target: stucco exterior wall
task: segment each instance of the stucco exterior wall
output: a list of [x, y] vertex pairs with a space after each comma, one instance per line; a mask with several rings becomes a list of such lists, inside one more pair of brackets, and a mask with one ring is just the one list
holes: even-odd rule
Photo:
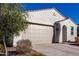
[[43, 24], [54, 25], [55, 22], [61, 20], [65, 19], [65, 17], [61, 15], [58, 11], [55, 10], [57, 9], [52, 8], [50, 9], [39, 10], [28, 12], [27, 11], [28, 15], [28, 18], [27, 18], [29, 22], [31, 22]]
[[[77, 37], [77, 25], [70, 20], [72, 19], [68, 19], [68, 20], [61, 22], [60, 21], [61, 26], [60, 39], [59, 40], [61, 44], [62, 42], [62, 35], [63, 37], [62, 33], [62, 29], [63, 25], [66, 25], [67, 29], [67, 41], [75, 41], [75, 37]], [[71, 35], [71, 27], [74, 27], [74, 32], [73, 30], [74, 34], [72, 35]]]
[[17, 42], [22, 39], [23, 31], [22, 33], [21, 31], [19, 36], [14, 36], [13, 42], [13, 46], [16, 46]]

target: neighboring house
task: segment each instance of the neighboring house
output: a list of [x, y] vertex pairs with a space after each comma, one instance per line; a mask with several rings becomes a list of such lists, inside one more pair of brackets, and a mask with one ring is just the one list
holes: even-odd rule
[[72, 21], [70, 18], [66, 18], [59, 12], [54, 8], [52, 8], [48, 9], [37, 10], [31, 11], [27, 11], [28, 16], [26, 16], [28, 21], [29, 21], [29, 25], [30, 24], [26, 30], [20, 33], [22, 34], [18, 37], [15, 37], [14, 40], [14, 44], [13, 42], [14, 46], [16, 46], [16, 42], [19, 40], [24, 39], [28, 39], [32, 41], [32, 44], [39, 44], [50, 43], [48, 44], [57, 43], [64, 43], [68, 41], [74, 41], [75, 39], [76, 36], [77, 38], [77, 25], [73, 22]]

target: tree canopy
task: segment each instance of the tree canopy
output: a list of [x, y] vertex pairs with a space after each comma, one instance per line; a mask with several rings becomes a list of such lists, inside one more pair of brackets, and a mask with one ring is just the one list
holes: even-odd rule
[[[24, 15], [22, 10], [21, 9], [21, 5], [19, 4], [14, 3], [8, 4], [10, 3], [6, 4], [8, 3], [4, 4], [0, 4], [0, 12], [1, 10], [0, 15], [0, 36], [4, 36], [5, 34], [5, 37], [7, 41], [8, 39], [6, 37], [8, 37], [9, 38], [15, 36], [13, 35], [18, 35], [20, 31], [22, 31], [26, 29], [28, 25], [27, 22], [25, 15]], [[25, 12], [25, 14], [26, 14], [26, 13]]]

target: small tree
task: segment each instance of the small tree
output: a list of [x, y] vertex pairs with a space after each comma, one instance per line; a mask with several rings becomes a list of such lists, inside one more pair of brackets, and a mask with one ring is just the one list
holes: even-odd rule
[[23, 17], [25, 17], [23, 14], [22, 10], [21, 9], [21, 5], [19, 4], [0, 4], [0, 12], [1, 10], [0, 15], [0, 36], [3, 37], [4, 45], [6, 46], [7, 41], [10, 41], [10, 43], [14, 35], [19, 35], [19, 32], [22, 31], [27, 28], [28, 24], [27, 25], [27, 20]]

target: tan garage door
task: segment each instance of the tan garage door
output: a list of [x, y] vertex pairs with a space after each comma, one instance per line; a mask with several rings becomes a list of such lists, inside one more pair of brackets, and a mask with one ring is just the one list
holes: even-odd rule
[[32, 24], [30, 25], [29, 26], [23, 34], [22, 37], [22, 38], [26, 39], [24, 38], [31, 40], [32, 42], [32, 44], [38, 44], [42, 43], [40, 44], [47, 43], [52, 43], [53, 33], [53, 28], [48, 26], [33, 25]]

